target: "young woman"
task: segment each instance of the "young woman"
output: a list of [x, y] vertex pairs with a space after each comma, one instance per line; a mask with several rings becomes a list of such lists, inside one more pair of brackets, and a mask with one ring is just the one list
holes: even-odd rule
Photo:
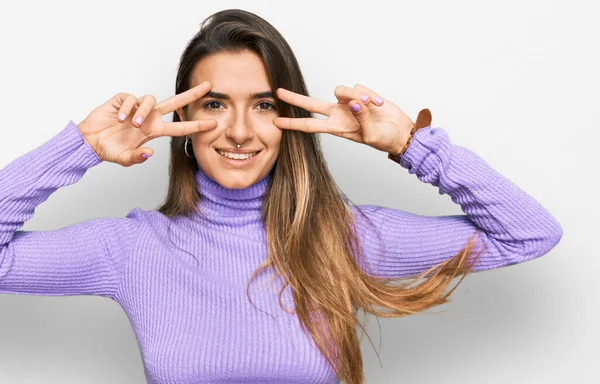
[[[310, 98], [294, 54], [282, 36], [264, 19], [243, 10], [226, 10], [207, 18], [181, 57], [174, 96], [158, 103], [152, 95], [138, 97], [120, 92], [77, 124], [70, 120], [66, 127], [43, 145], [8, 164], [0, 173], [0, 292], [45, 295], [101, 295], [117, 301], [128, 314], [140, 346], [148, 383], [244, 382], [363, 383], [364, 377], [357, 327], [365, 328], [357, 318], [359, 308], [376, 316], [395, 317], [413, 314], [444, 302], [456, 286], [446, 290], [454, 278], [469, 273], [521, 263], [548, 253], [561, 239], [562, 227], [544, 207], [466, 148], [452, 144], [445, 129], [431, 127], [431, 114], [425, 108], [414, 122], [388, 99], [363, 85], [336, 87], [334, 104]], [[102, 162], [113, 162], [126, 167], [147, 161], [154, 151], [142, 145], [159, 136], [171, 136], [170, 180], [166, 201], [156, 210], [133, 209], [125, 218], [104, 218], [85, 221], [58, 230], [38, 232], [17, 230], [34, 214], [35, 208], [59, 188], [77, 182], [88, 169]], [[373, 147], [459, 204], [466, 215], [429, 217], [378, 206], [355, 206], [337, 187], [326, 166], [318, 139], [321, 131]], [[161, 116], [172, 112], [173, 122], [163, 123]], [[328, 119], [314, 119], [312, 113], [324, 114]]]

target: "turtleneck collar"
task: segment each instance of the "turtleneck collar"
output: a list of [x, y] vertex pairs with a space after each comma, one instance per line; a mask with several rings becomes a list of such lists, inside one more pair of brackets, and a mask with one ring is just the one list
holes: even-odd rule
[[206, 213], [211, 216], [260, 216], [264, 195], [269, 182], [272, 177], [273, 170], [260, 180], [248, 187], [243, 189], [230, 189], [222, 186], [211, 178], [199, 167], [195, 177], [201, 197], [198, 207], [201, 211]]

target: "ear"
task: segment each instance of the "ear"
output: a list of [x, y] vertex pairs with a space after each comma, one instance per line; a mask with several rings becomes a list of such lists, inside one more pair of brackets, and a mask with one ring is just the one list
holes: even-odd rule
[[176, 111], [177, 115], [178, 114], [180, 121], [187, 121], [186, 117], [186, 113], [184, 112], [183, 108], [178, 108]]

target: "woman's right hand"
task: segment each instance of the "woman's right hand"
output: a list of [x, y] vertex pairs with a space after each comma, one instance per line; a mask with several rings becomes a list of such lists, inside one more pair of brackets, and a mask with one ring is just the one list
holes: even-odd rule
[[[217, 120], [200, 120], [180, 122], [163, 122], [161, 116], [181, 108], [204, 96], [213, 86], [206, 81], [182, 93], [168, 98], [157, 104], [154, 96], [148, 95], [138, 98], [128, 93], [119, 93], [105, 103], [94, 110], [77, 126], [85, 140], [102, 160], [119, 164], [125, 167], [144, 162], [147, 158], [141, 154], [153, 155], [153, 149], [141, 146], [152, 139], [162, 136], [183, 136], [216, 128]], [[139, 116], [143, 119], [141, 125], [136, 122]]]

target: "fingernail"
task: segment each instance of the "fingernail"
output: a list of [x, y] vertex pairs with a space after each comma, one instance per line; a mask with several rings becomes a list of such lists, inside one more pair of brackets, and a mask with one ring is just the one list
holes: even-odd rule
[[138, 116], [135, 120], [138, 125], [141, 125], [142, 123], [142, 117], [140, 116]]
[[361, 109], [360, 105], [358, 104], [353, 104], [352, 106], [351, 104], [351, 109], [355, 112], [359, 112]]
[[148, 153], [144, 153], [141, 155], [143, 158], [147, 158], [146, 159], [150, 157], [152, 155], [146, 154]]
[[366, 102], [368, 98], [368, 96], [364, 95], [359, 97], [361, 98], [360, 99], [364, 102]]
[[122, 121], [124, 121], [126, 118], [126, 116], [123, 112], [123, 114], [119, 115], [119, 119]]
[[375, 100], [377, 104], [382, 104], [383, 102], [383, 100], [381, 98], [377, 97], [376, 100]]

